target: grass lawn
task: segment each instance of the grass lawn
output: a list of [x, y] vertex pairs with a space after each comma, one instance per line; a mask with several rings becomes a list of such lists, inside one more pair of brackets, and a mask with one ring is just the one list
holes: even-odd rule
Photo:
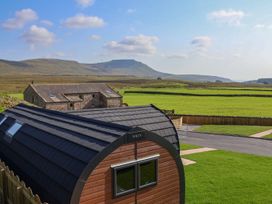
[[212, 151], [214, 152], [209, 152], [184, 156], [184, 158], [198, 162], [196, 164], [185, 167], [186, 181], [186, 203], [190, 204], [194, 203], [197, 204], [201, 203], [228, 204], [232, 203], [239, 204], [257, 203], [268, 204], [272, 203], [272, 157], [264, 157], [244, 154], [222, 151]]
[[13, 94], [8, 94], [9, 96], [20, 99], [21, 100], [23, 100], [24, 96], [23, 97], [23, 93], [11, 93]]
[[264, 138], [272, 139], [272, 134], [265, 136]]
[[192, 149], [201, 148], [200, 146], [188, 144], [181, 144], [180, 147], [181, 150], [188, 150]]
[[204, 125], [194, 131], [199, 132], [207, 133], [224, 134], [237, 135], [244, 136], [248, 136], [261, 132], [271, 129], [272, 129], [272, 127], [270, 126], [249, 126], [231, 125]]
[[206, 115], [214, 115], [237, 116], [248, 116], [267, 117], [271, 117], [272, 113], [272, 98], [258, 97], [214, 97], [184, 96], [152, 94], [139, 94], [129, 93], [124, 95], [124, 101], [130, 105], [140, 105], [153, 104], [157, 106], [162, 109], [175, 109], [176, 113], [183, 114]]

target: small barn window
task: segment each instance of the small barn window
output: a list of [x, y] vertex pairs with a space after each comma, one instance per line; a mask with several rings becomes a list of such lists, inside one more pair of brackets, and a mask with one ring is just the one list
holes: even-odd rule
[[136, 170], [137, 172], [136, 166], [135, 164], [131, 164], [129, 165], [125, 165], [114, 168], [114, 195], [117, 196], [118, 196], [130, 193], [136, 191], [136, 181], [137, 183], [136, 176]]
[[2, 125], [5, 121], [7, 118], [6, 116], [4, 117], [0, 120], [0, 125]]
[[18, 122], [15, 122], [7, 131], [7, 135], [12, 138], [19, 130], [22, 126], [22, 124]]

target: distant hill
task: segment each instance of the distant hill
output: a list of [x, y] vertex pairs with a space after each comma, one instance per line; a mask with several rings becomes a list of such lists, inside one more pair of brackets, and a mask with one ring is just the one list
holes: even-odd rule
[[74, 61], [63, 60], [55, 59], [31, 59], [33, 60], [16, 61], [0, 60], [0, 69], [1, 75], [20, 74], [28, 74], [51, 75], [116, 75], [133, 76], [145, 78], [153, 78], [174, 79], [187, 81], [206, 82], [231, 82], [231, 80], [226, 78], [214, 76], [204, 75], [176, 75], [172, 74], [164, 73], [157, 71], [145, 64], [141, 62], [132, 59], [114, 60], [106, 62], [89, 64], [85, 64]]
[[157, 71], [145, 64], [141, 62], [134, 60], [129, 60], [123, 59], [125, 60], [114, 60], [106, 62], [91, 64], [85, 64], [88, 68], [90, 70], [97, 73], [97, 74], [114, 75], [128, 75], [142, 77], [157, 77], [168, 76], [168, 74], [162, 73]]
[[77, 75], [94, 74], [83, 65], [75, 61], [62, 60], [54, 59], [31, 59], [33, 60], [15, 61], [0, 60], [0, 70], [1, 74], [5, 75], [12, 74], [34, 74], [55, 75]]
[[260, 78], [260, 79], [248, 81], [247, 81], [243, 83], [256, 84], [272, 84], [272, 78]]

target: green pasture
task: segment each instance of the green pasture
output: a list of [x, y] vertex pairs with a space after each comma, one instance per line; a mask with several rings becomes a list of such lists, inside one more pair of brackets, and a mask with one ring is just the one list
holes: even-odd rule
[[201, 148], [200, 146], [189, 144], [181, 144], [180, 147], [181, 150], [188, 150], [192, 149]]
[[126, 93], [128, 94], [123, 94], [125, 102], [132, 106], [135, 105], [142, 105], [153, 104], [157, 106], [162, 109], [173, 109], [179, 114], [207, 115], [232, 116], [245, 116], [268, 117], [272, 117], [272, 98], [258, 97], [216, 97], [206, 96], [208, 97], [200, 96], [181, 96], [175, 95], [153, 94], [142, 94]]
[[219, 134], [230, 135], [248, 136], [261, 132], [271, 129], [272, 129], [272, 126], [249, 126], [231, 125], [204, 125], [194, 131], [198, 132], [209, 133]]
[[189, 155], [183, 157], [197, 162], [196, 164], [187, 166], [185, 167], [186, 183], [186, 203], [191, 204], [208, 204], [206, 203], [215, 204], [228, 204], [232, 203], [239, 204], [256, 204], [254, 203], [268, 204], [272, 203], [272, 157], [265, 157], [222, 151], [215, 151]]
[[161, 87], [157, 88], [151, 87], [144, 86], [146, 87], [132, 87], [128, 89], [125, 90], [128, 91], [148, 91], [157, 92], [174, 93], [195, 94], [201, 94], [206, 95], [204, 94], [210, 95], [208, 94], [217, 95], [272, 95], [272, 89], [270, 88], [247, 88], [243, 89], [239, 88], [190, 88], [185, 86], [169, 87], [168, 88], [166, 84], [165, 87]]
[[263, 138], [272, 139], [272, 134], [268, 135]]

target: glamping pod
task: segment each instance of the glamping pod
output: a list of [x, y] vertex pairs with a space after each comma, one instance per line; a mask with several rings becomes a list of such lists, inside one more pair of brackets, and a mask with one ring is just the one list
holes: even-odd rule
[[79, 204], [112, 203], [116, 204], [139, 203], [165, 203], [169, 204], [184, 203], [185, 191], [185, 184], [183, 167], [179, 154], [178, 148], [179, 144], [177, 134], [170, 120], [159, 110], [155, 106], [92, 110], [95, 112], [81, 112], [65, 113], [23, 105], [19, 105], [0, 114], [0, 158], [23, 180], [40, 196], [43, 201], [52, 204]]

